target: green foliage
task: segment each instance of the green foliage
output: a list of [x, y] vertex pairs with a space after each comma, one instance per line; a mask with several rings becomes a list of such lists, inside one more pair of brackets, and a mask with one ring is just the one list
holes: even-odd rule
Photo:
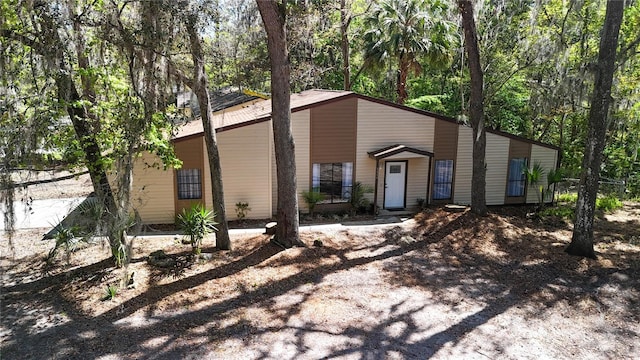
[[565, 170], [561, 168], [557, 168], [559, 169], [550, 169], [547, 174], [547, 187], [550, 188], [555, 184], [557, 184], [565, 180]]
[[214, 220], [215, 215], [213, 211], [207, 209], [201, 204], [198, 203], [193, 205], [188, 209], [183, 209], [181, 213], [177, 215], [177, 222], [179, 227], [183, 232], [184, 236], [188, 238], [191, 244], [193, 253], [197, 255], [200, 254], [201, 250], [202, 241], [204, 237], [216, 231], [218, 229], [214, 226], [217, 224]]
[[235, 204], [236, 208], [237, 209], [235, 209], [238, 220], [240, 220], [244, 219], [249, 211], [251, 211], [251, 207], [250, 209], [248, 202], [238, 202]]
[[106, 289], [105, 298], [104, 296], [103, 300], [111, 300], [115, 299], [116, 296], [118, 291], [118, 287], [115, 285], [108, 285]]
[[303, 199], [307, 205], [308, 208], [311, 215], [313, 215], [316, 204], [324, 200], [324, 195], [318, 191], [311, 190], [313, 191], [303, 191], [302, 194]]
[[370, 204], [370, 202], [364, 194], [373, 193], [373, 186], [365, 185], [360, 182], [355, 182], [352, 187], [352, 191], [350, 199], [350, 203], [352, 210], [354, 213], [367, 211]]
[[363, 36], [364, 42], [364, 66], [374, 71], [384, 71], [387, 67], [395, 69], [392, 75], [397, 71], [400, 79], [398, 86], [398, 97], [403, 100], [404, 82], [410, 73], [419, 74], [422, 69], [421, 61], [436, 67], [444, 68], [450, 64], [452, 57], [451, 50], [454, 46], [453, 25], [444, 15], [448, 11], [446, 2], [434, 1], [400, 0], [383, 0], [375, 4], [364, 20], [366, 29]]
[[568, 203], [576, 204], [578, 195], [577, 193], [563, 193], [561, 194], [557, 194], [556, 197], [557, 202]]
[[604, 197], [600, 197], [596, 199], [596, 209], [600, 210], [607, 213], [610, 213], [623, 207], [623, 203], [616, 197], [612, 196], [606, 196]]
[[424, 95], [419, 97], [408, 100], [405, 105], [416, 108], [440, 114], [446, 113], [446, 109], [442, 102], [448, 97], [445, 95]]
[[87, 239], [79, 235], [79, 229], [77, 226], [67, 227], [61, 224], [57, 224], [53, 230], [57, 232], [54, 238], [55, 242], [54, 247], [50, 250], [46, 258], [47, 265], [50, 266], [57, 256], [60, 250], [63, 250], [66, 256], [67, 263], [69, 262], [71, 253], [76, 249], [78, 244]]
[[[574, 219], [576, 202], [578, 197], [578, 193], [565, 193], [563, 194], [558, 194], [556, 198], [558, 205], [543, 209], [540, 213], [541, 216], [552, 216], [572, 220]], [[613, 196], [604, 196], [596, 199], [596, 209], [603, 212], [608, 213], [614, 212], [616, 210], [622, 208], [623, 204], [619, 199]]]
[[540, 211], [539, 215], [546, 217], [556, 217], [568, 220], [572, 220], [575, 215], [575, 206], [572, 204], [566, 205], [568, 204], [562, 204], [564, 205], [559, 205], [547, 207]]
[[523, 169], [525, 174], [528, 185], [536, 192], [538, 200], [539, 205], [541, 208], [544, 200], [545, 191], [544, 187], [540, 184], [543, 176], [544, 176], [544, 169], [540, 163], [536, 162], [532, 167]]

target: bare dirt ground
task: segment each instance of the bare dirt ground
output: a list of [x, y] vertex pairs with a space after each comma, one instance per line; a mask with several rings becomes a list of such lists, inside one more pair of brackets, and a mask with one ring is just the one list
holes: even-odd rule
[[[39, 240], [43, 230], [20, 231], [14, 235], [14, 250], [2, 239], [0, 265], [2, 269], [0, 355], [7, 359], [390, 359], [458, 358], [471, 359], [636, 359], [640, 355], [640, 204], [628, 202], [623, 210], [597, 221], [597, 261], [570, 257], [562, 253], [570, 238], [571, 226], [560, 220], [530, 218], [525, 207], [494, 209], [488, 217], [478, 218], [468, 212], [454, 213], [432, 208], [403, 223], [381, 226], [361, 226], [304, 231], [302, 236], [307, 245], [319, 238], [325, 246], [284, 250], [270, 243], [266, 234], [233, 235], [233, 251], [204, 250], [205, 258], [193, 263], [187, 261], [189, 248], [172, 235], [135, 238], [133, 261], [125, 271], [134, 273], [134, 287], [121, 287], [113, 300], [104, 300], [108, 284], [119, 284], [124, 270], [114, 269], [108, 259], [108, 247], [99, 241], [73, 253], [68, 264], [63, 257], [46, 273], [42, 258], [54, 244]], [[170, 269], [155, 268], [146, 263], [146, 256], [161, 248], [180, 261]]]

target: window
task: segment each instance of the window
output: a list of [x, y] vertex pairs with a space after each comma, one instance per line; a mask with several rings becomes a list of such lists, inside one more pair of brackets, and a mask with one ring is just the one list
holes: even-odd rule
[[353, 163], [350, 162], [346, 163], [333, 163], [313, 164], [312, 175], [312, 190], [320, 193], [324, 195], [324, 199], [321, 203], [337, 203], [349, 201], [351, 197], [353, 170]]
[[525, 169], [527, 165], [527, 158], [514, 158], [510, 160], [509, 167], [508, 179], [507, 196], [512, 197], [521, 197], [525, 195], [526, 180]]
[[435, 160], [435, 175], [434, 179], [433, 200], [440, 200], [451, 199], [452, 182], [453, 174], [453, 160]]
[[177, 171], [178, 199], [198, 199], [202, 198], [201, 179], [200, 169], [181, 169]]

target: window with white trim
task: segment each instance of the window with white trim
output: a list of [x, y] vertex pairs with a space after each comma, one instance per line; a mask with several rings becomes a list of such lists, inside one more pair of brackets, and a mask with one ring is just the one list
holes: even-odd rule
[[433, 197], [434, 200], [442, 200], [451, 199], [452, 188], [453, 170], [453, 160], [436, 160], [435, 163]]
[[201, 173], [200, 169], [178, 169], [177, 172], [177, 179], [178, 199], [202, 199], [202, 190]]
[[346, 162], [344, 163], [314, 163], [312, 169], [312, 190], [320, 193], [324, 195], [324, 200], [320, 203], [335, 203], [348, 202], [351, 198], [351, 194], [353, 183], [353, 162]]
[[525, 195], [526, 181], [525, 169], [527, 166], [527, 158], [512, 158], [509, 163], [507, 194], [508, 197], [521, 197]]

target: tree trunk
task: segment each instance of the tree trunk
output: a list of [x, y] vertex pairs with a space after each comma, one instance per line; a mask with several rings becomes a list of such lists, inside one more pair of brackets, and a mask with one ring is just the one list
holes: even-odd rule
[[623, 15], [624, 2], [617, 0], [608, 0], [600, 45], [595, 77], [594, 89], [591, 101], [591, 107], [589, 115], [589, 128], [582, 165], [583, 169], [579, 186], [575, 223], [571, 242], [565, 251], [571, 255], [582, 256], [595, 259], [593, 229], [596, 198], [599, 186], [599, 174], [602, 156], [606, 141], [606, 133], [608, 125], [607, 118], [611, 97], [611, 88], [616, 65], [616, 51], [618, 43], [618, 37]]
[[340, 5], [340, 21], [341, 43], [341, 48], [343, 60], [343, 66], [342, 64], [343, 73], [344, 91], [351, 91], [351, 82], [350, 61], [349, 57], [350, 57], [348, 33], [348, 28], [352, 18], [348, 15], [348, 11], [347, 7], [346, 0], [341, 0]]
[[408, 96], [406, 89], [406, 84], [409, 71], [409, 62], [401, 56], [399, 62], [398, 78], [397, 87], [397, 103], [402, 105], [406, 100]]
[[295, 154], [295, 146], [291, 130], [290, 89], [290, 67], [286, 40], [285, 21], [285, 4], [273, 1], [256, 1], [267, 33], [268, 49], [271, 65], [272, 120], [274, 139], [277, 174], [277, 186], [278, 192], [276, 241], [287, 247], [298, 245], [304, 246], [299, 237], [299, 222]]
[[[109, 190], [101, 190], [102, 194], [97, 193], [98, 199], [102, 199], [105, 207], [106, 233], [109, 239], [112, 256], [117, 267], [124, 266], [130, 260], [131, 249], [127, 241], [127, 229], [129, 225], [130, 194], [132, 186], [132, 169], [133, 153], [131, 148], [134, 143], [130, 141], [128, 155], [117, 161], [116, 180], [116, 191], [109, 185], [105, 169], [101, 164], [100, 168], [103, 174], [90, 175], [95, 186], [94, 176], [98, 176], [103, 183], [99, 187]], [[84, 70], [81, 74], [82, 99], [88, 101], [93, 105], [96, 101], [96, 95], [91, 78], [86, 74], [90, 72], [91, 64], [86, 52], [84, 35], [79, 21], [73, 21], [74, 37], [78, 67]], [[91, 134], [100, 130], [100, 123], [86, 107], [79, 115], [82, 116], [74, 122], [74, 128], [79, 138], [85, 138], [87, 135], [80, 135], [78, 131], [85, 134]], [[99, 151], [95, 137], [92, 141], [96, 143], [91, 156], [94, 160], [88, 161], [89, 164], [98, 164], [95, 162], [100, 160], [101, 155], [96, 156], [95, 151]], [[76, 20], [75, 8], [77, 4], [73, 1], [68, 1], [68, 10], [71, 18]], [[80, 97], [76, 89], [73, 80], [69, 80], [74, 88], [71, 95]], [[133, 132], [129, 132], [126, 136], [137, 137]]]
[[224, 202], [224, 195], [222, 177], [222, 173], [215, 129], [213, 122], [212, 109], [209, 96], [208, 81], [204, 66], [204, 59], [201, 39], [197, 32], [195, 19], [189, 19], [187, 26], [190, 41], [192, 58], [194, 65], [194, 76], [192, 88], [199, 102], [201, 117], [204, 129], [204, 136], [207, 149], [210, 172], [214, 210], [217, 222], [216, 247], [223, 250], [231, 250], [231, 243], [229, 235]]
[[478, 215], [487, 215], [487, 210], [485, 194], [486, 184], [486, 167], [485, 163], [486, 141], [486, 134], [484, 121], [483, 104], [483, 74], [480, 62], [480, 58], [475, 23], [473, 16], [473, 6], [470, 0], [461, 0], [458, 3], [462, 18], [462, 22], [465, 38], [465, 48], [467, 53], [471, 82], [471, 88], [469, 104], [469, 113], [473, 131], [473, 150], [472, 187], [471, 210]]

